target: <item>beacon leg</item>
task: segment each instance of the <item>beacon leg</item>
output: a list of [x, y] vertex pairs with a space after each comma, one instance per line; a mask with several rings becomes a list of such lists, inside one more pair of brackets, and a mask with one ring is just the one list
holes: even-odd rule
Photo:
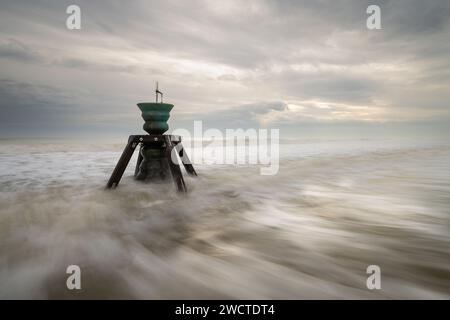
[[114, 170], [107, 184], [106, 188], [108, 188], [108, 189], [117, 187], [118, 183], [119, 183], [122, 176], [137, 145], [137, 142], [134, 141], [134, 137], [130, 136], [127, 144]]
[[177, 144], [175, 148], [177, 149], [178, 153], [183, 164], [185, 169], [190, 175], [197, 176], [197, 174], [191, 162], [186, 153], [181, 143], [181, 142]]
[[140, 149], [138, 153], [138, 157], [137, 161], [134, 175], [135, 177], [137, 176], [139, 172], [139, 168], [141, 163], [143, 159], [143, 157], [141, 153], [141, 151]]
[[169, 138], [166, 138], [166, 146], [165, 155], [168, 162], [172, 177], [173, 178], [179, 192], [187, 192], [187, 190], [185, 184], [179, 164], [176, 154], [172, 157], [172, 151], [174, 150], [174, 146], [173, 145]]

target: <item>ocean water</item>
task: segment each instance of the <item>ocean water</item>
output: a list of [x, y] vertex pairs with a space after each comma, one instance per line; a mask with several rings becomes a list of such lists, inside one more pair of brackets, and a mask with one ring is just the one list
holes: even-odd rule
[[[335, 299], [375, 299], [450, 298], [450, 141], [376, 140], [294, 141], [281, 145], [279, 173], [272, 176], [261, 176], [258, 165], [226, 165], [196, 164], [197, 178], [185, 177], [189, 191], [187, 195], [176, 194], [173, 183], [146, 184], [133, 181], [134, 156], [117, 190], [105, 190], [104, 186], [123, 148], [121, 141], [111, 143], [47, 141], [0, 141], [0, 298], [74, 299], [105, 298], [156, 299], [238, 298], [247, 299]], [[66, 288], [66, 268], [70, 265], [80, 265], [82, 289], [71, 291]], [[381, 290], [368, 290], [366, 267], [377, 264], [381, 270]], [[199, 150], [187, 149], [193, 156]]]

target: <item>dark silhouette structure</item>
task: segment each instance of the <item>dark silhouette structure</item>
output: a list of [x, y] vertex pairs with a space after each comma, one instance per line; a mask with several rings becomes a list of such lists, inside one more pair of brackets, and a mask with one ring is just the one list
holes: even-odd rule
[[[189, 175], [198, 176], [182, 146], [180, 136], [162, 134], [169, 129], [167, 122], [170, 116], [170, 112], [173, 107], [172, 104], [162, 103], [162, 93], [158, 88], [158, 82], [155, 92], [156, 92], [156, 103], [139, 103], [138, 106], [142, 112], [142, 116], [145, 122], [143, 128], [149, 135], [133, 135], [129, 136], [128, 142], [107, 184], [107, 188], [116, 188], [137, 146], [140, 145], [139, 153], [134, 175], [135, 179], [143, 181], [164, 180], [171, 176], [177, 187], [178, 191], [185, 192], [187, 191], [179, 163], [178, 156]], [[161, 102], [158, 102], [158, 94], [161, 94]]]

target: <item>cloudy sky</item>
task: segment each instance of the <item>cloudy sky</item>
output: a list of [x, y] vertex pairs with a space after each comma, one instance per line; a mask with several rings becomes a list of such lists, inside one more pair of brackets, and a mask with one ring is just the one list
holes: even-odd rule
[[[171, 127], [189, 127], [194, 120], [203, 120], [206, 127], [231, 128], [269, 127], [281, 129], [282, 134], [301, 135], [329, 128], [385, 128], [414, 126], [423, 128], [450, 127], [450, 1], [446, 0], [353, 0], [316, 1], [310, 0], [215, 1], [211, 0], [167, 1], [42, 1], [1, 0], [0, 5], [0, 130], [1, 136], [120, 135], [141, 132], [142, 121], [136, 102], [154, 101], [154, 83], [158, 79], [166, 101], [175, 104], [170, 123]], [[375, 3], [381, 7], [382, 30], [367, 30], [366, 25], [366, 7]], [[67, 30], [66, 25], [66, 7], [75, 3], [81, 7], [81, 30]]]

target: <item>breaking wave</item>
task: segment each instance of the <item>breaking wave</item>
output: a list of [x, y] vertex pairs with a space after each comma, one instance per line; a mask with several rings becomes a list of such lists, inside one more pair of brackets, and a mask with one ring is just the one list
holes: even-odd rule
[[[448, 143], [418, 143], [383, 141], [337, 141], [283, 144], [279, 173], [273, 176], [260, 176], [258, 166], [196, 165], [199, 178], [186, 178], [188, 195], [177, 194], [172, 183], [145, 184], [132, 180], [134, 157], [119, 187], [112, 191], [105, 190], [104, 186], [120, 154], [122, 145], [74, 145], [70, 148], [57, 143], [26, 145], [13, 148], [11, 143], [2, 141], [0, 152], [0, 298], [72, 299], [81, 298], [194, 299], [237, 298], [241, 299], [364, 298], [450, 298], [450, 147]], [[66, 267], [75, 264], [82, 269], [82, 290], [70, 292], [66, 287]], [[382, 290], [366, 289], [366, 267], [373, 264], [379, 265], [382, 273]]]

